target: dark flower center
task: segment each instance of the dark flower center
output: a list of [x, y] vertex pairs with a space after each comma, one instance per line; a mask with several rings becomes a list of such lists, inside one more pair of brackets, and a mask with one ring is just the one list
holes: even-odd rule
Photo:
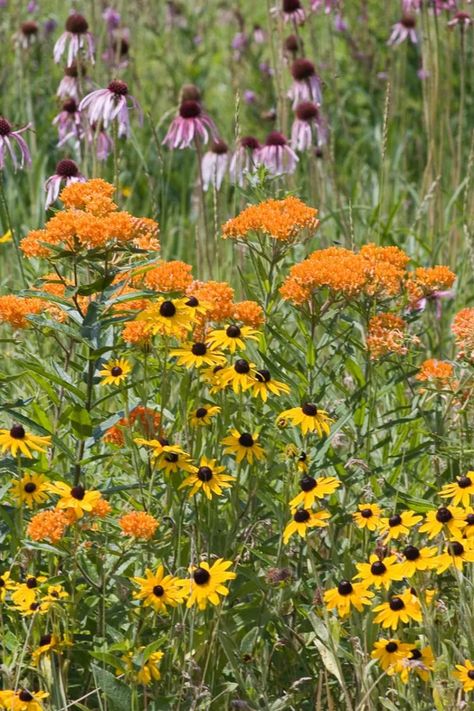
[[40, 647], [49, 645], [50, 644], [52, 639], [52, 635], [50, 634], [45, 634], [47, 635], [43, 635], [40, 639], [39, 644]]
[[219, 155], [223, 155], [227, 153], [228, 153], [228, 147], [227, 145], [224, 141], [220, 140], [216, 140], [212, 145], [211, 151], [215, 154]]
[[196, 118], [201, 115], [201, 107], [198, 101], [192, 100], [186, 100], [181, 103], [179, 109], [179, 113], [182, 118], [187, 119]]
[[298, 457], [298, 461], [302, 462], [306, 462], [307, 458], [307, 454], [305, 452], [301, 452], [300, 456]]
[[167, 462], [171, 463], [175, 463], [178, 462], [179, 456], [178, 454], [174, 453], [167, 453], [164, 458]]
[[374, 515], [372, 510], [368, 508], [361, 510], [361, 516], [366, 519], [370, 518]]
[[27, 21], [21, 24], [21, 32], [26, 36], [31, 36], [37, 34], [38, 30], [38, 26], [36, 22], [32, 21]]
[[37, 611], [40, 607], [40, 603], [34, 602], [29, 607], [30, 610], [33, 611]]
[[34, 700], [34, 696], [28, 691], [26, 690], [22, 690], [19, 694], [18, 698], [22, 701], [25, 702], [30, 702]]
[[316, 416], [318, 411], [316, 405], [312, 403], [307, 403], [303, 404], [302, 409], [303, 413], [307, 416], [313, 417]]
[[288, 14], [295, 12], [300, 9], [301, 9], [301, 4], [299, 0], [283, 0], [283, 11]]
[[24, 491], [27, 493], [33, 493], [37, 488], [36, 484], [32, 482], [27, 482], [24, 487]]
[[25, 431], [22, 425], [13, 425], [11, 429], [10, 430], [10, 436], [15, 439], [24, 439], [26, 435]]
[[9, 122], [4, 118], [0, 116], [0, 136], [6, 136], [10, 134], [11, 132], [11, 126]]
[[173, 317], [176, 313], [176, 308], [172, 301], [167, 300], [162, 303], [160, 307], [159, 312], [161, 316], [169, 318]]
[[317, 118], [319, 112], [317, 105], [311, 102], [301, 102], [296, 108], [295, 112], [298, 119], [302, 121], [310, 121]]
[[239, 438], [239, 441], [238, 439], [240, 445], [246, 447], [252, 447], [254, 444], [254, 440], [251, 434], [249, 433], [242, 433]]
[[287, 141], [284, 135], [277, 131], [273, 131], [268, 134], [265, 142], [267, 146], [283, 146], [287, 145]]
[[153, 594], [157, 597], [162, 597], [164, 594], [164, 588], [160, 585], [155, 585], [153, 588]]
[[210, 573], [203, 568], [199, 567], [193, 572], [193, 578], [197, 585], [205, 585], [210, 579]]
[[442, 508], [439, 508], [436, 514], [436, 519], [438, 522], [445, 523], [449, 522], [453, 517], [453, 515], [449, 510], [449, 509], [445, 507], [440, 507]]
[[114, 80], [108, 84], [108, 90], [118, 96], [124, 96], [128, 94], [128, 85], [124, 82], [120, 80]]
[[37, 587], [37, 580], [35, 577], [31, 577], [27, 579], [26, 584], [27, 588], [32, 589]]
[[387, 570], [386, 566], [385, 565], [382, 561], [377, 561], [372, 564], [370, 569], [372, 574], [377, 576], [378, 575], [383, 575]]
[[248, 362], [244, 359], [239, 359], [235, 362], [234, 367], [234, 369], [237, 373], [242, 374], [246, 374], [250, 372], [250, 366]]
[[468, 525], [474, 525], [474, 513], [473, 515], [472, 513], [467, 515], [465, 521], [466, 521]]
[[115, 377], [122, 375], [123, 371], [121, 367], [117, 366], [113, 366], [110, 372], [112, 376]]
[[464, 476], [458, 479], [458, 486], [463, 489], [466, 488], [470, 487], [472, 484], [472, 482], [470, 478], [466, 476]]
[[392, 597], [389, 603], [389, 606], [392, 611], [400, 611], [400, 610], [404, 609], [405, 605], [402, 599], [401, 598], [396, 596], [397, 597]]
[[385, 651], [391, 654], [397, 651], [398, 649], [398, 644], [392, 640], [385, 645]]
[[474, 669], [470, 669], [467, 674], [467, 675], [470, 679], [474, 679]]
[[71, 496], [75, 499], [80, 501], [84, 499], [86, 493], [84, 487], [83, 487], [79, 485], [74, 487], [71, 490]]
[[298, 509], [295, 513], [293, 517], [295, 522], [299, 523], [303, 523], [309, 520], [310, 516], [310, 514], [307, 510], [303, 509]]
[[66, 21], [65, 27], [67, 31], [76, 34], [85, 34], [88, 30], [88, 22], [81, 14], [75, 13], [70, 15]]
[[399, 526], [402, 522], [401, 516], [398, 514], [394, 514], [396, 515], [391, 516], [388, 521], [389, 527], [394, 527]]
[[75, 63], [70, 66], [66, 68], [64, 72], [65, 76], [76, 78], [78, 77], [78, 67]]
[[193, 355], [199, 356], [203, 356], [205, 355], [207, 351], [207, 347], [205, 343], [199, 342], [198, 343], [194, 343], [191, 349]]
[[218, 372], [223, 369], [223, 366], [221, 365], [216, 365], [213, 369], [213, 371], [212, 371], [214, 374]]
[[407, 560], [412, 561], [413, 561], [417, 560], [420, 556], [420, 552], [418, 548], [414, 546], [407, 546], [403, 551], [403, 553]]
[[410, 652], [410, 658], [416, 660], [418, 660], [422, 658], [422, 652], [418, 649], [412, 649]]
[[199, 306], [199, 301], [196, 297], [192, 296], [186, 302], [186, 306], [192, 307], [196, 308], [195, 307]]
[[291, 67], [291, 73], [295, 80], [299, 81], [303, 81], [315, 75], [315, 68], [313, 63], [306, 59], [301, 58], [294, 61]]
[[456, 541], [455, 542], [451, 542], [448, 547], [451, 554], [455, 556], [459, 556], [463, 554], [464, 552], [464, 548], [462, 544]]
[[344, 580], [339, 583], [337, 588], [340, 595], [345, 596], [349, 595], [353, 592], [353, 587], [351, 583], [347, 580]]
[[414, 16], [404, 15], [406, 16], [403, 16], [400, 22], [407, 29], [411, 29], [415, 28], [416, 24], [416, 20]]
[[68, 99], [63, 103], [62, 110], [70, 114], [73, 114], [77, 112], [78, 108], [77, 104], [75, 100], [70, 98], [71, 99]]
[[312, 491], [315, 487], [316, 489], [317, 484], [316, 480], [312, 477], [308, 475], [305, 475], [300, 481], [300, 487], [302, 491], [307, 492]]
[[128, 41], [121, 37], [119, 41], [115, 40], [113, 41], [112, 45], [114, 53], [116, 53], [118, 49], [121, 57], [128, 55], [129, 50], [130, 46]]
[[202, 407], [201, 407], [196, 410], [195, 415], [198, 419], [204, 418], [207, 414], [208, 410], [206, 408]]
[[66, 178], [71, 177], [75, 177], [79, 175], [79, 169], [77, 165], [73, 160], [69, 159], [64, 159], [59, 161], [56, 167], [56, 173], [58, 176]]
[[259, 382], [266, 383], [270, 381], [271, 379], [271, 375], [269, 371], [265, 369], [261, 369], [263, 370], [258, 370], [255, 375], [256, 380]]
[[213, 475], [212, 469], [206, 466], [203, 466], [198, 469], [197, 476], [201, 481], [206, 482], [210, 481], [212, 479]]
[[291, 53], [295, 53], [298, 51], [299, 45], [299, 41], [296, 35], [289, 35], [286, 39], [284, 43], [284, 46], [287, 51]]
[[0, 588], [2, 588], [6, 586], [6, 584], [5, 580], [1, 577], [0, 578]]
[[242, 147], [246, 148], [250, 151], [258, 150], [259, 146], [259, 142], [255, 137], [251, 136], [244, 136], [246, 137], [242, 137], [240, 142]]
[[234, 325], [230, 325], [226, 330], [226, 335], [230, 338], [237, 338], [241, 336], [241, 330], [238, 326]]

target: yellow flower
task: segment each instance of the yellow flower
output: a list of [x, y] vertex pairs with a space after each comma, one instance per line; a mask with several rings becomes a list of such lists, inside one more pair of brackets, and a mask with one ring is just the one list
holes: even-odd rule
[[414, 671], [425, 683], [429, 678], [429, 672], [433, 669], [435, 660], [431, 646], [427, 646], [421, 649], [414, 645], [407, 645], [408, 648], [406, 656], [400, 659], [396, 666], [396, 671], [398, 672], [403, 683], [408, 683], [410, 671]]
[[240, 433], [237, 429], [231, 429], [231, 433], [220, 442], [225, 445], [225, 452], [236, 456], [237, 463], [240, 463], [245, 457], [251, 465], [255, 459], [262, 460], [265, 456], [265, 452], [258, 442], [258, 433], [251, 434], [247, 432]]
[[226, 561], [220, 557], [211, 567], [206, 561], [201, 561], [198, 566], [191, 569], [192, 574], [190, 579], [181, 581], [189, 596], [187, 603], [187, 607], [191, 607], [196, 603], [201, 611], [206, 609], [208, 601], [213, 605], [218, 605], [220, 601], [219, 595], [226, 597], [229, 593], [229, 590], [223, 583], [236, 578], [236, 574], [228, 570], [233, 564], [232, 561]]
[[462, 531], [463, 537], [469, 538], [474, 537], [474, 508], [468, 507], [465, 511], [465, 515], [464, 520], [466, 524]]
[[202, 406], [194, 410], [193, 410], [190, 416], [190, 422], [192, 426], [197, 427], [210, 425], [212, 422], [212, 418], [220, 412], [221, 408], [217, 406]]
[[0, 602], [4, 602], [8, 590], [16, 588], [16, 583], [10, 579], [10, 571], [6, 571], [0, 574]]
[[33, 458], [31, 452], [32, 451], [46, 452], [45, 448], [51, 444], [51, 436], [39, 436], [26, 432], [22, 425], [16, 424], [9, 429], [0, 429], [0, 447], [2, 452], [9, 451], [15, 457], [18, 452], [28, 458]]
[[26, 503], [29, 508], [32, 508], [34, 504], [39, 504], [43, 503], [47, 500], [50, 489], [49, 483], [45, 476], [33, 473], [29, 473], [24, 475], [21, 479], [13, 482], [10, 491], [13, 497], [22, 503]]
[[11, 242], [13, 238], [11, 230], [9, 228], [0, 238], [0, 244]]
[[163, 336], [174, 336], [178, 338], [182, 338], [186, 332], [192, 329], [196, 315], [194, 309], [186, 304], [188, 299], [183, 298], [174, 300], [164, 299], [159, 299], [152, 304], [137, 316], [137, 321], [145, 323], [146, 331], [154, 335], [159, 334]]
[[40, 638], [38, 646], [32, 653], [32, 665], [37, 667], [40, 660], [43, 655], [47, 655], [51, 652], [57, 650], [59, 643], [59, 639], [56, 635], [52, 634], [45, 634]]
[[284, 529], [283, 538], [285, 545], [294, 533], [298, 533], [301, 538], [305, 538], [309, 528], [318, 527], [325, 527], [329, 525], [327, 521], [330, 517], [330, 512], [323, 510], [315, 512], [300, 508], [293, 512], [293, 517]]
[[43, 705], [42, 700], [48, 697], [48, 693], [43, 691], [34, 692], [26, 689], [22, 689], [11, 693], [14, 695], [7, 697], [4, 708], [10, 711], [43, 711], [45, 707]]
[[409, 648], [408, 644], [400, 642], [398, 639], [391, 638], [389, 639], [381, 639], [375, 642], [373, 651], [371, 653], [371, 657], [377, 660], [383, 670], [387, 672], [388, 675], [392, 675], [396, 673], [398, 664], [408, 654]]
[[252, 392], [253, 396], [261, 398], [265, 403], [267, 401], [269, 393], [277, 396], [283, 393], [287, 395], [290, 391], [289, 386], [279, 381], [272, 379], [270, 372], [266, 369], [256, 370], [254, 375], [255, 381], [252, 386]]
[[361, 578], [366, 585], [374, 585], [378, 588], [383, 586], [388, 590], [393, 580], [401, 580], [403, 576], [395, 555], [388, 556], [381, 560], [377, 555], [372, 554], [369, 559], [369, 563], [362, 563], [356, 564], [358, 573], [355, 577], [356, 579]]
[[389, 601], [375, 607], [373, 611], [379, 613], [374, 619], [374, 623], [381, 624], [383, 628], [389, 628], [396, 629], [400, 622], [407, 623], [412, 619], [418, 622], [422, 622], [422, 615], [420, 603], [416, 596], [412, 593], [410, 589], [406, 589], [403, 593], [390, 597]]
[[195, 367], [199, 368], [204, 365], [211, 367], [224, 364], [226, 360], [225, 356], [217, 350], [216, 346], [200, 342], [186, 342], [182, 347], [170, 350], [170, 356], [178, 357], [177, 364], [189, 368]]
[[424, 523], [419, 529], [420, 533], [427, 533], [430, 540], [442, 532], [447, 532], [456, 537], [460, 535], [462, 530], [466, 525], [465, 516], [465, 511], [460, 508], [449, 506], [447, 507], [442, 507], [436, 510], [428, 512]]
[[[136, 667], [134, 663], [133, 652], [130, 651], [121, 657], [125, 664], [127, 671], [127, 677], [139, 684], [146, 686], [150, 685], [154, 681], [158, 681], [161, 677], [161, 673], [159, 668], [161, 661], [165, 654], [160, 651], [152, 652], [144, 662], [142, 662], [140, 668], [136, 671]], [[143, 651], [144, 647], [140, 647], [138, 651], [138, 656]], [[119, 669], [116, 670], [117, 676], [123, 672]]]
[[471, 563], [474, 562], [474, 544], [471, 537], [468, 539], [463, 539], [462, 544], [459, 540], [450, 541], [447, 545], [444, 552], [433, 560], [433, 566], [438, 574], [442, 573], [452, 566], [462, 572], [464, 563], [467, 562]]
[[260, 334], [256, 330], [248, 326], [244, 326], [240, 327], [236, 325], [230, 325], [223, 329], [213, 330], [210, 334], [209, 342], [217, 347], [228, 351], [233, 354], [237, 350], [244, 350], [246, 347], [246, 340], [258, 340]]
[[224, 387], [231, 385], [233, 390], [236, 394], [243, 392], [251, 388], [255, 381], [256, 365], [242, 358], [241, 359], [237, 359], [233, 365], [228, 365], [221, 370], [219, 376], [221, 385]]
[[225, 474], [225, 467], [216, 465], [216, 459], [207, 459], [204, 455], [201, 459], [199, 468], [195, 467], [193, 472], [183, 481], [179, 488], [188, 487], [192, 487], [188, 494], [190, 498], [195, 495], [198, 491], [202, 490], [210, 501], [213, 494], [222, 495], [222, 488], [230, 488], [231, 482], [235, 481], [235, 477]]
[[167, 610], [167, 606], [175, 607], [182, 603], [186, 597], [186, 593], [183, 589], [179, 579], [171, 575], [165, 575], [163, 565], [159, 565], [155, 574], [148, 567], [145, 572], [146, 578], [136, 577], [132, 578], [133, 582], [140, 587], [139, 591], [134, 592], [133, 597], [138, 600], [143, 600], [144, 607], [150, 606], [157, 612], [166, 614]]
[[381, 518], [381, 527], [380, 534], [385, 537], [386, 542], [393, 539], [398, 539], [401, 535], [405, 535], [409, 533], [410, 529], [422, 520], [422, 516], [416, 514], [412, 511], [409, 510], [386, 518]]
[[423, 571], [432, 569], [435, 565], [435, 561], [434, 557], [437, 551], [436, 547], [426, 547], [420, 548], [410, 545], [401, 550], [404, 560], [400, 565], [400, 570], [405, 578], [413, 577], [417, 571]]
[[329, 423], [333, 422], [326, 411], [318, 409], [316, 405], [312, 403], [305, 403], [300, 407], [296, 407], [284, 411], [278, 416], [277, 421], [284, 421], [289, 420], [293, 426], [300, 426], [304, 436], [309, 432], [316, 432], [321, 437], [329, 435], [330, 431]]
[[61, 497], [56, 504], [57, 508], [62, 509], [67, 509], [73, 511], [77, 519], [81, 518], [84, 513], [90, 513], [101, 497], [101, 492], [94, 490], [87, 491], [80, 485], [72, 487], [63, 482], [55, 481], [50, 490]]
[[343, 618], [349, 614], [353, 605], [360, 613], [365, 605], [371, 605], [370, 599], [374, 596], [374, 593], [368, 590], [365, 583], [352, 583], [347, 580], [343, 580], [335, 587], [324, 592], [324, 601], [328, 610], [337, 609], [338, 615]]
[[42, 598], [42, 602], [55, 603], [61, 600], [69, 599], [69, 594], [64, 589], [62, 585], [57, 584], [48, 586], [47, 590], [47, 594]]
[[301, 506], [307, 510], [314, 504], [316, 499], [321, 499], [333, 493], [342, 483], [334, 477], [320, 477], [316, 479], [306, 474], [300, 481], [300, 486], [301, 492], [289, 502], [290, 508], [293, 510]]
[[39, 591], [38, 589], [41, 584], [45, 582], [47, 578], [44, 576], [29, 576], [24, 583], [17, 583], [11, 597], [13, 603], [17, 606], [27, 606], [36, 601]]
[[128, 376], [132, 369], [130, 364], [126, 359], [122, 358], [123, 359], [114, 359], [105, 364], [103, 369], [98, 372], [102, 377], [101, 385], [108, 385], [110, 384], [119, 386]]
[[461, 505], [466, 507], [470, 505], [471, 497], [474, 493], [474, 471], [468, 471], [466, 475], [458, 478], [456, 482], [445, 485], [439, 493], [440, 496], [444, 498], [452, 498], [452, 505], [455, 506]]
[[456, 665], [456, 670], [458, 671], [453, 671], [453, 676], [462, 684], [464, 692], [470, 692], [474, 690], [474, 664], [470, 660], [466, 659], [463, 665]]
[[175, 474], [181, 471], [192, 472], [195, 468], [189, 455], [181, 450], [180, 447], [166, 446], [162, 454], [158, 456], [155, 462], [156, 467], [161, 470], [167, 475]]
[[180, 454], [186, 454], [181, 448], [176, 445], [170, 445], [168, 440], [162, 438], [149, 440], [142, 438], [135, 438], [134, 441], [137, 445], [144, 446], [152, 449], [152, 457], [155, 459], [167, 453]]
[[376, 504], [367, 504], [363, 503], [358, 505], [358, 511], [353, 513], [352, 516], [355, 524], [361, 529], [366, 528], [371, 531], [377, 530], [381, 525], [381, 508]]

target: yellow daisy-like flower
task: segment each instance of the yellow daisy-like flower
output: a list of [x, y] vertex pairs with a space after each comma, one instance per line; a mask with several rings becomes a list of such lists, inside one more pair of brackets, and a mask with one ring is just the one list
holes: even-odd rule
[[182, 451], [179, 447], [167, 446], [165, 451], [162, 452], [155, 461], [155, 465], [158, 469], [163, 471], [167, 475], [175, 474], [181, 471], [190, 472], [194, 471], [195, 467], [192, 463], [190, 456], [185, 452]]
[[231, 482], [235, 481], [235, 477], [225, 474], [225, 467], [216, 465], [216, 459], [208, 459], [204, 455], [200, 461], [200, 466], [194, 468], [194, 470], [182, 483], [178, 488], [191, 487], [188, 496], [191, 497], [201, 490], [205, 493], [206, 497], [210, 500], [213, 494], [220, 496], [223, 488], [230, 488]]
[[14, 424], [9, 430], [5, 429], [0, 429], [0, 447], [2, 452], [10, 451], [14, 457], [19, 453], [30, 459], [33, 458], [31, 451], [45, 452], [47, 447], [51, 444], [51, 436], [39, 436], [26, 432], [24, 428], [21, 424]]
[[330, 517], [330, 512], [323, 510], [315, 512], [301, 508], [294, 511], [292, 519], [290, 521], [284, 529], [283, 538], [284, 543], [286, 544], [292, 535], [296, 533], [302, 538], [306, 538], [308, 529], [316, 527], [325, 527], [329, 525], [327, 521]]
[[238, 464], [245, 458], [251, 465], [255, 459], [262, 460], [265, 456], [265, 452], [258, 442], [259, 435], [256, 433], [251, 434], [247, 432], [240, 433], [237, 429], [232, 429], [231, 434], [224, 438], [221, 442], [225, 447], [224, 452], [235, 455]]
[[221, 391], [227, 387], [222, 381], [222, 373], [225, 366], [219, 365], [212, 367], [208, 368], [204, 368], [199, 371], [200, 379], [207, 384], [209, 388], [210, 394], [214, 394]]
[[333, 493], [342, 483], [335, 477], [320, 477], [316, 479], [306, 474], [300, 481], [300, 486], [301, 492], [289, 502], [290, 508], [294, 510], [299, 507], [309, 509], [315, 503], [316, 499], [321, 499]]
[[126, 359], [122, 358], [123, 359], [114, 359], [105, 364], [102, 370], [100, 370], [98, 374], [102, 376], [101, 385], [110, 385], [110, 384], [118, 386], [124, 381], [125, 381], [132, 369], [131, 365]]
[[175, 607], [184, 602], [187, 595], [186, 591], [182, 588], [182, 582], [176, 577], [165, 573], [163, 565], [159, 565], [155, 574], [148, 567], [145, 572], [145, 578], [137, 577], [132, 578], [133, 582], [140, 587], [140, 590], [133, 593], [134, 599], [143, 601], [144, 607], [151, 607], [157, 612], [166, 614], [168, 606]]
[[52, 634], [45, 634], [40, 638], [38, 646], [32, 653], [32, 665], [36, 667], [41, 659], [44, 655], [49, 655], [53, 651], [57, 649], [59, 645], [59, 639], [56, 635]]
[[142, 438], [135, 438], [134, 441], [137, 445], [147, 447], [152, 450], [152, 458], [155, 459], [167, 453], [180, 454], [184, 455], [185, 453], [178, 445], [170, 445], [167, 439], [162, 438], [149, 440]]
[[463, 665], [456, 665], [456, 671], [453, 671], [453, 676], [462, 684], [464, 692], [468, 692], [474, 691], [474, 664], [470, 660], [466, 659]]
[[418, 622], [422, 622], [422, 613], [420, 604], [418, 598], [412, 593], [410, 589], [406, 589], [403, 593], [391, 597], [389, 601], [375, 607], [373, 612], [379, 612], [373, 621], [377, 624], [381, 624], [383, 628], [389, 628], [396, 629], [400, 622], [408, 623], [411, 619]]
[[369, 563], [359, 563], [355, 565], [359, 573], [354, 577], [361, 580], [367, 585], [373, 585], [378, 588], [383, 586], [388, 590], [392, 582], [403, 578], [397, 559], [395, 555], [388, 556], [381, 560], [377, 555], [372, 554], [369, 559]]
[[192, 574], [190, 579], [181, 581], [184, 587], [190, 595], [187, 601], [187, 607], [191, 607], [196, 603], [201, 611], [206, 609], [208, 601], [214, 605], [218, 605], [220, 601], [219, 595], [226, 597], [229, 593], [229, 590], [223, 583], [236, 578], [236, 574], [228, 569], [233, 565], [232, 561], [226, 561], [220, 557], [211, 567], [206, 561], [201, 561], [198, 567], [193, 567], [191, 571]]
[[358, 511], [353, 513], [352, 514], [353, 519], [358, 528], [366, 528], [370, 531], [374, 531], [381, 527], [381, 517], [382, 509], [376, 504], [367, 504], [363, 503], [358, 505]]
[[469, 538], [474, 537], [474, 508], [468, 507], [465, 511], [465, 515], [464, 519], [466, 526], [462, 530], [463, 537]]
[[188, 331], [192, 329], [196, 316], [195, 309], [187, 305], [188, 299], [183, 298], [173, 300], [163, 299], [159, 299], [148, 307], [138, 315], [136, 320], [140, 322], [144, 322], [146, 331], [154, 335], [171, 336], [182, 338]]
[[[156, 681], [160, 680], [161, 674], [159, 666], [164, 655], [161, 651], [152, 652], [147, 659], [138, 670], [134, 663], [134, 655], [131, 650], [120, 658], [125, 664], [127, 672], [127, 677], [136, 683], [147, 686]], [[119, 675], [122, 673], [122, 669], [117, 669], [115, 674]], [[144, 647], [138, 648], [138, 656], [143, 651]]]
[[0, 602], [4, 602], [8, 590], [15, 588], [17, 584], [10, 579], [10, 571], [6, 571], [0, 574]]
[[441, 507], [436, 510], [428, 512], [426, 516], [425, 521], [419, 529], [420, 533], [427, 533], [430, 540], [442, 532], [449, 532], [452, 536], [457, 537], [461, 536], [462, 529], [466, 526], [465, 515], [465, 511], [461, 508], [449, 506], [447, 507]]
[[386, 518], [381, 518], [381, 523], [380, 534], [385, 537], [386, 541], [397, 539], [403, 535], [407, 535], [410, 531], [410, 529], [422, 520], [422, 516], [415, 514], [415, 512], [409, 510], [398, 514], [398, 513]]
[[190, 424], [194, 427], [208, 426], [208, 425], [212, 424], [212, 418], [216, 416], [221, 410], [221, 408], [217, 406], [201, 406], [191, 412], [190, 417]]
[[7, 703], [4, 708], [13, 711], [44, 711], [44, 707], [42, 701], [50, 695], [46, 692], [42, 691], [35, 692], [25, 689], [14, 692], [12, 697], [7, 699]]
[[224, 364], [226, 360], [225, 356], [217, 350], [216, 346], [202, 342], [186, 342], [182, 347], [170, 350], [170, 356], [177, 357], [177, 365], [184, 366], [189, 369], [194, 367], [199, 368], [205, 365], [211, 367]]
[[67, 509], [73, 511], [77, 519], [81, 518], [86, 513], [90, 513], [101, 498], [101, 493], [96, 490], [87, 491], [80, 485], [71, 487], [64, 482], [56, 481], [51, 487], [51, 491], [61, 497], [55, 506], [60, 509]]
[[69, 593], [64, 589], [62, 585], [57, 584], [48, 586], [47, 590], [47, 594], [42, 598], [42, 602], [56, 603], [69, 598]]
[[452, 500], [451, 505], [456, 506], [460, 505], [465, 507], [470, 506], [471, 498], [474, 494], [474, 471], [468, 471], [466, 475], [458, 478], [456, 482], [445, 485], [439, 493], [440, 496], [444, 498], [451, 498]]
[[251, 388], [255, 381], [256, 366], [245, 359], [237, 359], [233, 365], [229, 365], [222, 369], [220, 373], [220, 382], [225, 387], [231, 385], [233, 390], [236, 394], [242, 391], [243, 392]]
[[342, 618], [349, 615], [352, 606], [361, 612], [364, 605], [370, 605], [374, 593], [368, 590], [365, 583], [352, 583], [347, 580], [341, 580], [337, 586], [324, 592], [324, 601], [328, 610], [337, 609], [338, 615]]
[[259, 332], [248, 326], [244, 326], [240, 327], [236, 325], [230, 325], [223, 329], [214, 330], [210, 333], [209, 342], [217, 347], [228, 351], [233, 354], [237, 350], [244, 350], [246, 347], [246, 340], [258, 340], [259, 336]]
[[470, 563], [474, 562], [474, 543], [472, 539], [463, 539], [462, 543], [458, 540], [450, 541], [447, 545], [444, 552], [435, 558], [432, 566], [436, 568], [436, 572], [439, 574], [452, 567], [462, 572], [464, 563], [468, 562]]
[[395, 674], [397, 670], [399, 662], [409, 653], [409, 645], [401, 642], [397, 639], [392, 638], [388, 639], [381, 639], [375, 642], [373, 651], [371, 653], [371, 657], [377, 660], [383, 670], [390, 676]]
[[400, 570], [405, 578], [413, 577], [417, 571], [423, 571], [432, 569], [436, 565], [434, 557], [436, 555], [437, 551], [436, 547], [427, 547], [419, 548], [409, 545], [401, 551], [404, 560], [400, 564]]
[[40, 585], [48, 579], [44, 576], [32, 576], [34, 575], [28, 577], [24, 583], [17, 583], [11, 597], [13, 604], [17, 606], [29, 606], [30, 604], [35, 602], [38, 596]]
[[396, 671], [398, 672], [403, 683], [408, 683], [410, 672], [415, 672], [425, 683], [429, 678], [429, 673], [434, 667], [435, 660], [431, 646], [427, 646], [421, 649], [414, 645], [408, 645], [407, 656], [401, 658], [396, 666]]
[[15, 611], [22, 615], [24, 617], [39, 615], [44, 615], [48, 613], [51, 603], [47, 601], [42, 600], [27, 604], [26, 602], [18, 605], [15, 607]]
[[329, 435], [330, 431], [329, 423], [333, 422], [326, 411], [318, 409], [316, 405], [312, 403], [305, 403], [300, 407], [296, 407], [284, 411], [277, 417], [277, 422], [289, 420], [293, 426], [299, 426], [301, 429], [304, 436], [309, 432], [316, 432], [321, 437]]
[[32, 473], [27, 473], [19, 480], [14, 481], [9, 491], [15, 499], [21, 503], [25, 503], [30, 509], [36, 504], [44, 503], [47, 500], [50, 489], [49, 482], [44, 475]]
[[290, 390], [289, 386], [279, 381], [272, 379], [270, 372], [266, 369], [256, 370], [254, 375], [255, 379], [252, 388], [252, 394], [256, 397], [260, 397], [266, 403], [269, 393], [277, 396], [283, 394], [288, 394]]

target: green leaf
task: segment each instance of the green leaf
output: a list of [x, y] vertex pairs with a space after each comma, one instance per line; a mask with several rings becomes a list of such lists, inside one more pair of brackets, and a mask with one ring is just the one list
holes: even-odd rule
[[110, 672], [101, 668], [93, 663], [91, 669], [93, 673], [96, 684], [110, 700], [112, 708], [116, 711], [129, 711], [132, 707], [132, 698], [130, 688], [122, 681], [118, 679]]
[[84, 440], [91, 436], [93, 429], [90, 413], [84, 408], [78, 405], [74, 405], [67, 408], [66, 409], [63, 414], [62, 420], [69, 422], [70, 426], [74, 433], [79, 439]]

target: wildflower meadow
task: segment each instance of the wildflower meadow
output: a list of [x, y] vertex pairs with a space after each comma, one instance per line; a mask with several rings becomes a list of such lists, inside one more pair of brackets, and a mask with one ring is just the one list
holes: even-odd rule
[[474, 709], [474, 199], [473, 4], [468, 0], [143, 0], [133, 3], [104, 0], [0, 0], [0, 701], [6, 711], [468, 711]]

